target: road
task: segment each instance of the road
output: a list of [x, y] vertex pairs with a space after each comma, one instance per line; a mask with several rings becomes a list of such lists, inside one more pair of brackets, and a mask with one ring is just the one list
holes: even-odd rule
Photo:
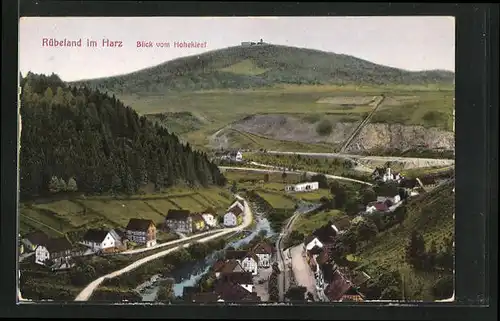
[[367, 161], [388, 162], [415, 163], [424, 163], [427, 165], [419, 167], [444, 166], [450, 166], [454, 164], [454, 159], [446, 159], [424, 158], [405, 157], [389, 156], [369, 156], [349, 154], [333, 153], [320, 153], [298, 152], [267, 151], [265, 152], [269, 154], [286, 155], [297, 155], [315, 157], [337, 158], [346, 159], [354, 159], [360, 161], [366, 160]]
[[[305, 172], [303, 171], [294, 171], [286, 170], [284, 171], [278, 167], [270, 167], [266, 169], [261, 168], [243, 167], [221, 166], [218, 167], [222, 169], [232, 170], [249, 171], [266, 173], [269, 172], [281, 172], [279, 173], [285, 172], [289, 174], [300, 174]], [[326, 174], [315, 172], [305, 171], [309, 175], [316, 175], [320, 174], [330, 179], [341, 180], [353, 182], [369, 186], [373, 186], [373, 184], [368, 182], [363, 181], [335, 175]]]
[[306, 287], [307, 291], [313, 294], [314, 300], [316, 302], [320, 300], [317, 293], [316, 282], [312, 271], [305, 258], [302, 244], [301, 244], [291, 248], [290, 252], [292, 257], [292, 268], [296, 281], [298, 285]]
[[[95, 290], [104, 280], [114, 278], [135, 269], [144, 264], [172, 253], [182, 248], [187, 248], [196, 242], [189, 242], [186, 244], [181, 244], [173, 248], [157, 253], [151, 255], [144, 258], [140, 259], [121, 269], [108, 274], [93, 281], [82, 290], [75, 299], [75, 301], [87, 301]], [[239, 232], [245, 229], [251, 225], [253, 216], [250, 207], [246, 201], [239, 196], [235, 196], [239, 199], [243, 200], [245, 204], [244, 219], [242, 224], [236, 227], [225, 229], [219, 232], [201, 239], [197, 241], [197, 242], [204, 243], [231, 233]], [[187, 240], [185, 239], [175, 240], [184, 242]]]
[[163, 243], [161, 243], [151, 247], [142, 248], [121, 252], [118, 254], [123, 255], [130, 255], [149, 251], [157, 249], [162, 247], [174, 245], [180, 243], [182, 243], [194, 238], [199, 238], [200, 236], [207, 235], [207, 236], [216, 233], [221, 232], [227, 230], [225, 229], [217, 229], [209, 231], [192, 235], [188, 237], [185, 236], [175, 240]]
[[378, 97], [379, 99], [371, 111], [365, 118], [351, 134], [348, 138], [343, 146], [341, 147], [340, 152], [343, 153], [362, 129], [369, 121], [375, 113], [376, 111], [385, 99], [384, 95]]
[[312, 207], [303, 207], [298, 209], [288, 221], [280, 234], [276, 243], [277, 256], [277, 260], [278, 266], [282, 267], [282, 269], [278, 279], [279, 298], [279, 302], [285, 302], [284, 297], [289, 286], [290, 278], [289, 274], [290, 272], [287, 266], [287, 264], [283, 250], [283, 243], [287, 236], [291, 231], [293, 224], [300, 215], [316, 210], [320, 206], [318, 205]]
[[21, 262], [27, 258], [32, 256], [36, 253], [35, 252], [31, 252], [29, 253], [25, 253], [20, 255], [19, 258], [19, 262]]

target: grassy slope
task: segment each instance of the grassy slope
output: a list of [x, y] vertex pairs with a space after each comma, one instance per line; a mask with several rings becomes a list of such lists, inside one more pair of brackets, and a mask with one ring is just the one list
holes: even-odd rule
[[157, 223], [162, 223], [168, 210], [180, 208], [188, 209], [194, 212], [203, 210], [212, 206], [222, 213], [231, 201], [230, 194], [225, 190], [218, 188], [213, 188], [194, 190], [176, 188], [170, 190], [163, 194], [157, 194], [143, 195], [120, 199], [112, 197], [79, 197], [66, 200], [51, 201], [28, 204], [21, 204], [20, 211], [20, 224], [21, 234], [36, 230], [40, 230], [55, 237], [69, 232], [82, 231], [92, 227], [108, 226], [125, 228], [130, 218], [139, 218], [150, 219]]
[[408, 217], [401, 226], [397, 226], [378, 235], [376, 239], [370, 242], [355, 255], [361, 260], [360, 268], [369, 273], [376, 274], [378, 269], [382, 267], [389, 269], [398, 269], [404, 278], [406, 295], [409, 299], [426, 300], [433, 299], [429, 289], [438, 277], [438, 273], [430, 273], [416, 272], [406, 265], [404, 258], [404, 249], [412, 229], [416, 229], [422, 233], [428, 246], [433, 239], [439, 246], [445, 237], [454, 234], [454, 223], [453, 218], [454, 210], [454, 195], [452, 191], [453, 185], [452, 183], [442, 186], [431, 192], [417, 197], [408, 204]]
[[[405, 99], [403, 106], [389, 106], [374, 117], [374, 121], [399, 122], [406, 124], [423, 124], [422, 118], [428, 110], [441, 110], [445, 116], [441, 117], [438, 126], [443, 128], [452, 127], [448, 108], [451, 104], [453, 73], [440, 71], [410, 72], [379, 65], [350, 56], [307, 49], [282, 46], [271, 46], [244, 48], [238, 46], [177, 59], [146, 69], [120, 76], [76, 82], [116, 93], [119, 98], [139, 112], [145, 114], [154, 113], [190, 111], [208, 120], [199, 130], [193, 128], [192, 119], [179, 119], [167, 123], [184, 131], [191, 130], [183, 136], [197, 147], [205, 147], [209, 135], [227, 124], [251, 114], [266, 113], [303, 113], [321, 115], [332, 113], [345, 118], [349, 121], [358, 121], [370, 108], [367, 104], [348, 108], [333, 104], [317, 104], [318, 100], [334, 96], [372, 96], [384, 93], [398, 97], [422, 97], [422, 102]], [[259, 146], [275, 145], [280, 143], [267, 141]], [[236, 138], [236, 144], [248, 144], [237, 141], [243, 138]]]
[[163, 92], [173, 90], [197, 90], [229, 88], [248, 88], [270, 86], [282, 84], [417, 84], [452, 83], [454, 74], [450, 72], [436, 71], [412, 72], [375, 64], [352, 56], [332, 53], [309, 49], [274, 45], [247, 47], [236, 46], [172, 60], [162, 64], [125, 75], [78, 82], [120, 93]]
[[344, 214], [338, 210], [332, 210], [328, 211], [323, 211], [316, 213], [312, 215], [303, 215], [298, 218], [295, 222], [293, 226], [293, 230], [301, 233], [305, 235], [309, 235], [316, 229], [322, 226], [331, 220], [335, 223], [337, 220], [345, 218]]

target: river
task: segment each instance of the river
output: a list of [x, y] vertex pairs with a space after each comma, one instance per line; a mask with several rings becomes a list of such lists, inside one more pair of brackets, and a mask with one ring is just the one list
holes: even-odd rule
[[[184, 287], [189, 286], [194, 286], [203, 275], [207, 273], [216, 260], [222, 258], [225, 250], [229, 247], [237, 248], [247, 244], [257, 236], [262, 231], [266, 231], [266, 237], [271, 237], [276, 234], [271, 228], [270, 223], [267, 219], [263, 217], [263, 213], [258, 210], [253, 209], [255, 223], [252, 232], [248, 234], [240, 233], [242, 238], [228, 243], [224, 249], [216, 251], [206, 257], [206, 258], [191, 264], [187, 264], [171, 272], [171, 276], [170, 279], [173, 279], [173, 291], [176, 296], [182, 296]], [[136, 289], [141, 295], [144, 302], [150, 302], [155, 301], [158, 292], [159, 286], [165, 279], [157, 276], [153, 276], [152, 281], [148, 281], [138, 286]]]

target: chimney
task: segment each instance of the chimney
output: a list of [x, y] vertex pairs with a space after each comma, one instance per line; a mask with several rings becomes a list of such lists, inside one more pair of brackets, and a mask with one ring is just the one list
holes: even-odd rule
[[391, 170], [389, 166], [387, 169], [387, 174], [389, 177], [390, 179], [391, 177]]

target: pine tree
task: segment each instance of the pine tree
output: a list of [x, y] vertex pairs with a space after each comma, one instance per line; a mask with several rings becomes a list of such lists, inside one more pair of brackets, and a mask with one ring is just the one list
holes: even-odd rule
[[406, 262], [412, 266], [417, 269], [422, 268], [425, 257], [425, 242], [423, 236], [414, 229], [411, 234], [410, 238], [406, 247], [405, 254]]
[[56, 193], [60, 192], [60, 184], [59, 180], [56, 176], [52, 176], [52, 177], [49, 183], [48, 188], [51, 193]]
[[236, 194], [238, 190], [236, 181], [233, 181], [232, 184], [231, 188], [231, 192], [234, 194]]

